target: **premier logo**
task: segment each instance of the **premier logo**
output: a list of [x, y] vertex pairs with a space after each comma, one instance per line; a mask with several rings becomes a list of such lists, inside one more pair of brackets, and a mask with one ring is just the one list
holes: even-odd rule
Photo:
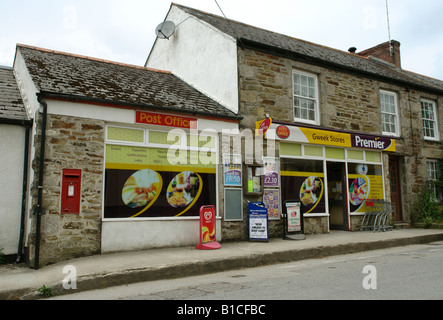
[[363, 136], [354, 135], [353, 143], [355, 144], [354, 147], [369, 149], [383, 150], [388, 149], [386, 148], [390, 146], [388, 145], [387, 144], [387, 140], [382, 138], [365, 137]]

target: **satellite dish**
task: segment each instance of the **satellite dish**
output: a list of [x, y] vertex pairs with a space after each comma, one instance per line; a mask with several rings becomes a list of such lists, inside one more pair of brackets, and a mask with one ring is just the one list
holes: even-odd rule
[[166, 21], [162, 23], [156, 28], [156, 34], [158, 38], [163, 39], [169, 39], [173, 34], [175, 30], [175, 26], [176, 27], [174, 23], [170, 21]]

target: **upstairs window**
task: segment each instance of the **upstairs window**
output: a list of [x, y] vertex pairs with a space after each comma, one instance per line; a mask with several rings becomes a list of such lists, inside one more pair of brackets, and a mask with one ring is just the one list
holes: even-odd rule
[[320, 124], [319, 117], [318, 81], [316, 75], [306, 73], [298, 71], [293, 71], [293, 84], [294, 106], [294, 117], [295, 121], [318, 125]]
[[381, 91], [380, 94], [381, 111], [382, 119], [383, 130], [383, 134], [393, 136], [400, 136], [399, 123], [397, 96], [395, 93], [386, 91]]
[[426, 100], [422, 100], [421, 102], [422, 108], [422, 114], [424, 133], [424, 138], [430, 140], [439, 140], [437, 117], [435, 103], [431, 101]]

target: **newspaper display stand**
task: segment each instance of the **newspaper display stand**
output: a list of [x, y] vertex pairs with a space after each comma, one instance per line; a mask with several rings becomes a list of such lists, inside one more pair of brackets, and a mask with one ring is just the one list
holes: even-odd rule
[[304, 223], [303, 214], [301, 210], [301, 202], [297, 201], [286, 201], [284, 204], [284, 211], [283, 215], [284, 221], [284, 231], [283, 240], [305, 240], [306, 238], [304, 231]]
[[260, 241], [269, 242], [269, 227], [268, 210], [263, 202], [248, 202], [249, 224], [249, 241]]

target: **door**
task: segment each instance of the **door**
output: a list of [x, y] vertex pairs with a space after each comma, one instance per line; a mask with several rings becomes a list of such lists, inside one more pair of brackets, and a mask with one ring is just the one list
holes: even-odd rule
[[347, 225], [348, 216], [347, 211], [347, 199], [346, 184], [345, 163], [333, 162], [327, 162], [328, 195], [329, 210], [330, 218], [330, 230], [348, 230]]
[[399, 157], [389, 156], [389, 174], [391, 194], [391, 202], [393, 203], [395, 210], [392, 217], [394, 221], [402, 221], [403, 219], [402, 211], [401, 188], [400, 184], [399, 161]]

